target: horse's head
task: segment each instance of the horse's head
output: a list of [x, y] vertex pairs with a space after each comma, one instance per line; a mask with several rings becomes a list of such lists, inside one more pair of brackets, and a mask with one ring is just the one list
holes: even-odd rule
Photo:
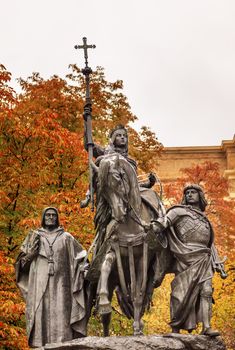
[[112, 216], [115, 220], [119, 222], [123, 222], [125, 217], [127, 213], [130, 208], [134, 209], [138, 216], [140, 213], [141, 201], [136, 173], [134, 169], [130, 163], [122, 156], [116, 153], [114, 154], [105, 156], [100, 162], [98, 170], [98, 185], [99, 195], [103, 196], [108, 203], [111, 208], [112, 212]]

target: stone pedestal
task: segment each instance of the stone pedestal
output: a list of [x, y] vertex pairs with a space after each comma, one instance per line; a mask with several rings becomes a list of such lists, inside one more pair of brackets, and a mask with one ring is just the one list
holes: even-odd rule
[[226, 348], [224, 343], [221, 337], [216, 337], [212, 338], [207, 336], [197, 335], [165, 334], [167, 335], [136, 336], [124, 337], [115, 337], [117, 336], [103, 338], [101, 337], [89, 337], [75, 340], [68, 342], [47, 345], [40, 350], [86, 350], [92, 349], [99, 350], [148, 350], [218, 350], [225, 350]]

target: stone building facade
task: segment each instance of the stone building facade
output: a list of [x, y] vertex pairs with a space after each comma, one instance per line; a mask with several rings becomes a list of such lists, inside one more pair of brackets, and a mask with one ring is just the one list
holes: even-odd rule
[[221, 173], [224, 177], [228, 179], [229, 185], [229, 193], [231, 198], [235, 198], [235, 134], [232, 140], [223, 140], [220, 146], [206, 146], [184, 147], [165, 147], [159, 160], [157, 172], [160, 179], [164, 182], [173, 181], [182, 175], [180, 169], [184, 168], [189, 167], [196, 164], [200, 164], [206, 161], [217, 162], [219, 165]]

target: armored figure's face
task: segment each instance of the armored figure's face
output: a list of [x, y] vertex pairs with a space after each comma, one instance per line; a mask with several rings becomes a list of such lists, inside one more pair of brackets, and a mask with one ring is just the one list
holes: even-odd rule
[[127, 145], [127, 139], [128, 141], [126, 131], [124, 129], [120, 129], [115, 132], [115, 136], [114, 145], [118, 147], [123, 147]]
[[50, 229], [56, 227], [58, 220], [57, 216], [57, 212], [56, 211], [52, 209], [48, 209], [44, 215], [45, 225], [45, 227]]
[[192, 188], [193, 189], [188, 189], [185, 193], [186, 202], [188, 205], [192, 205], [196, 206], [199, 205], [199, 195], [198, 191]]

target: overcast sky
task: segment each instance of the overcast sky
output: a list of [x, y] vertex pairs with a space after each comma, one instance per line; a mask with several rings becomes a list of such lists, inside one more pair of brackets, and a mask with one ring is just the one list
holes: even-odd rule
[[21, 77], [25, 78], [35, 71], [47, 78], [55, 74], [64, 77], [68, 72], [68, 65], [76, 62], [80, 68], [84, 65], [83, 53], [74, 49], [74, 44], [82, 44], [82, 37], [87, 36], [89, 44], [96, 44], [97, 48], [89, 51], [89, 62], [91, 67], [101, 66], [105, 68], [106, 78], [111, 81], [121, 78], [124, 82], [124, 91], [134, 112], [140, 120], [136, 124], [137, 129], [143, 125], [151, 126], [164, 146], [219, 145], [223, 139], [232, 139], [235, 131], [235, 0], [229, 0], [57, 0], [1, 0], [0, 36], [1, 52], [0, 60], [13, 75], [12, 84], [15, 88], [14, 78]]

